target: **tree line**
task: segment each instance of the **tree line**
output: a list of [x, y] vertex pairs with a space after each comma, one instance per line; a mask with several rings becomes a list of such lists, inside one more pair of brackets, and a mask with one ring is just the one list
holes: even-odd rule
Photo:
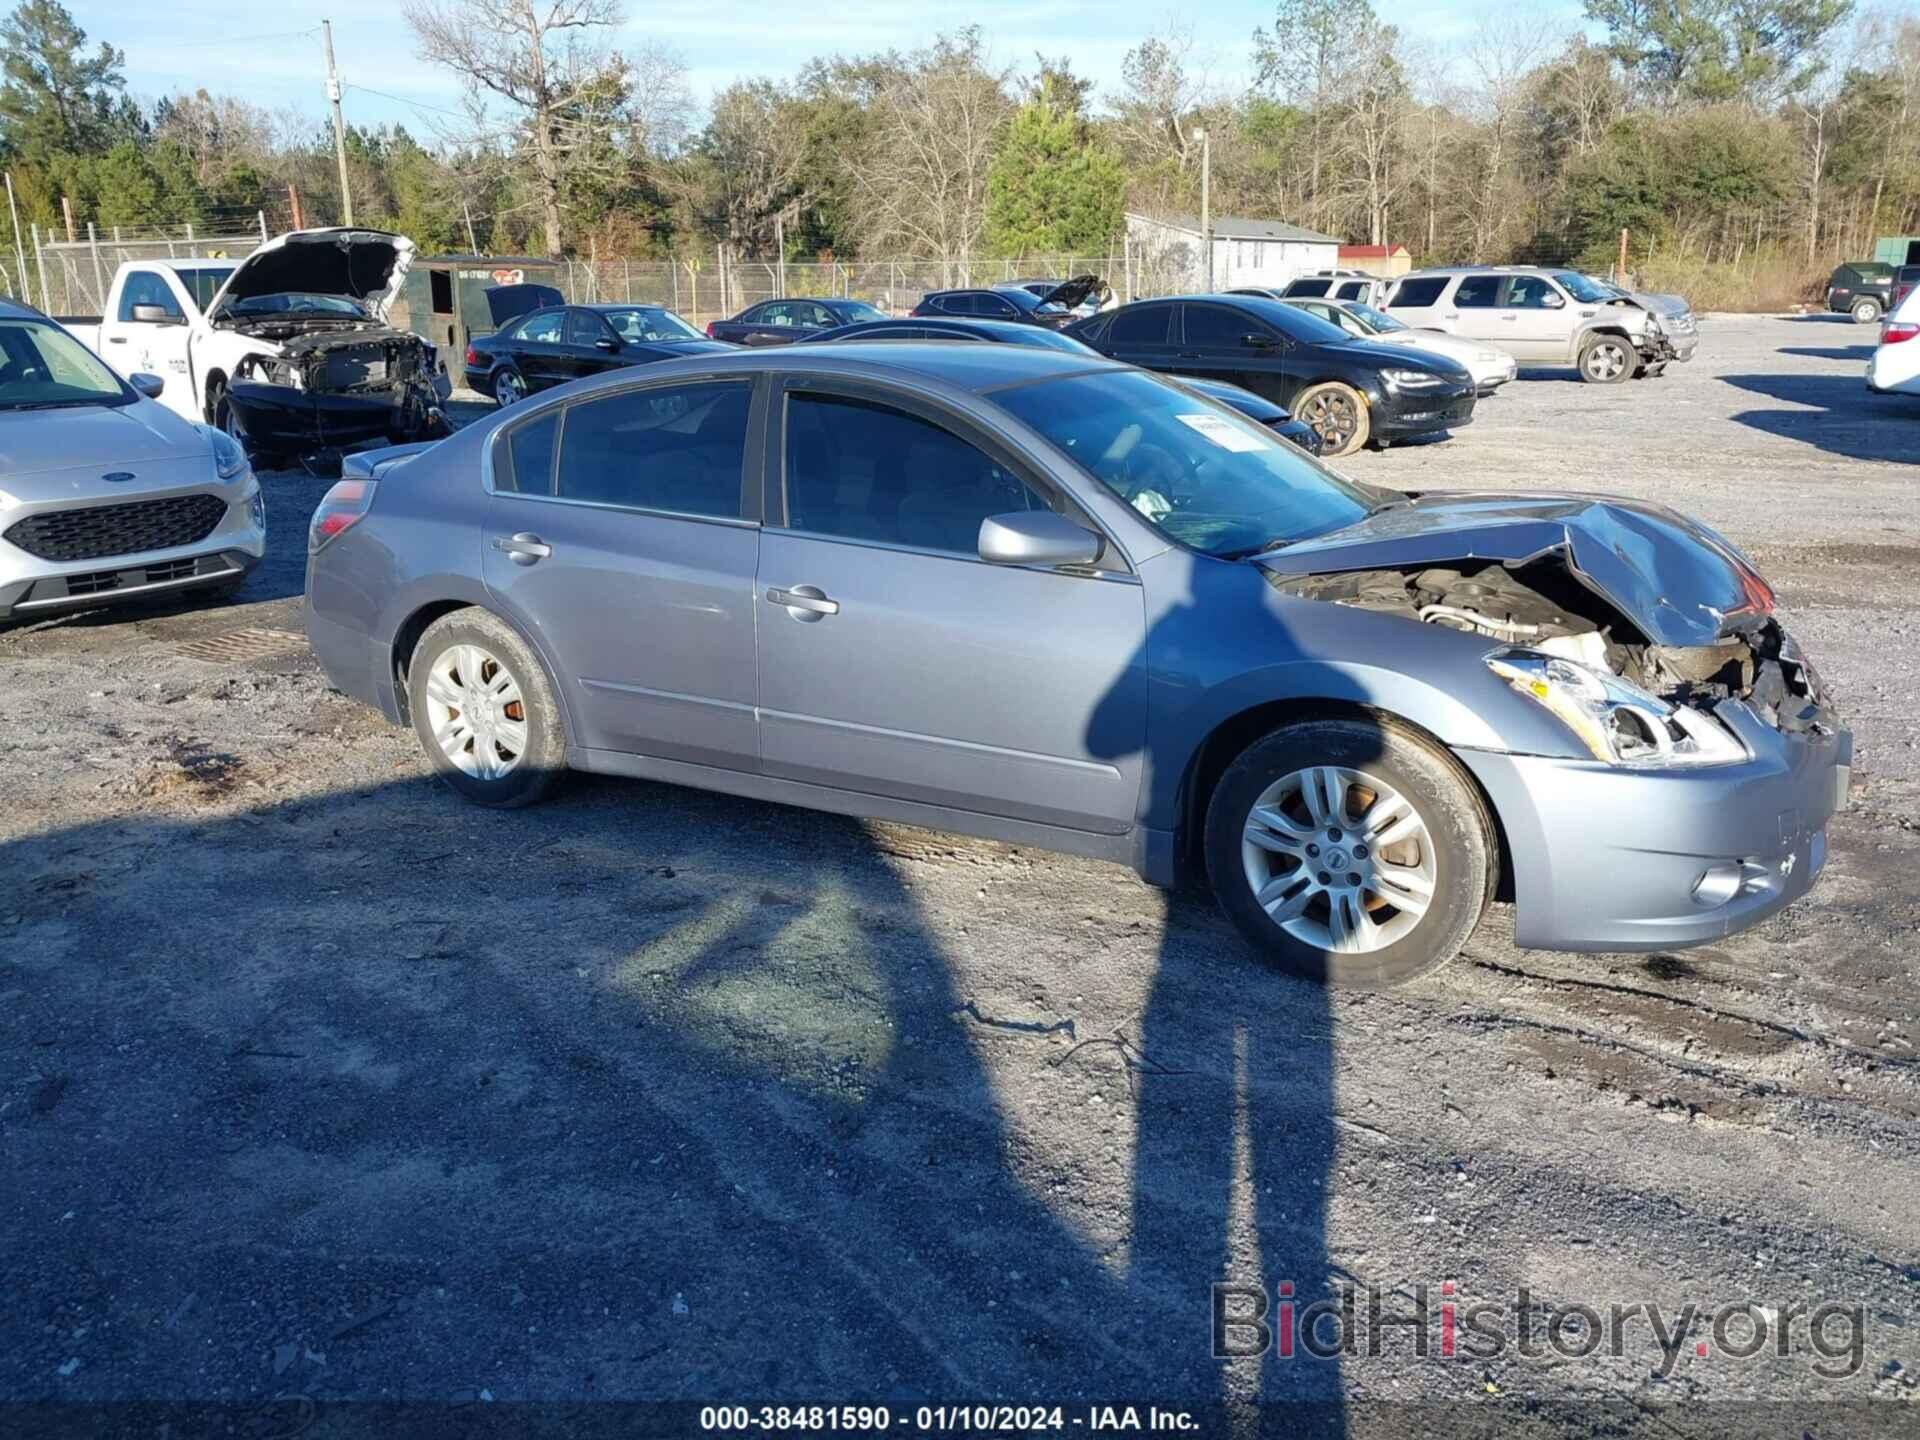
[[[1467, 41], [1439, 47], [1384, 21], [1365, 0], [1283, 0], [1240, 55], [1210, 55], [1178, 24], [1139, 41], [1112, 87], [1098, 87], [1061, 56], [1006, 63], [977, 28], [938, 36], [918, 50], [814, 57], [788, 79], [741, 78], [699, 105], [666, 45], [632, 45], [619, 0], [402, 0], [406, 40], [422, 60], [459, 78], [460, 108], [422, 107], [420, 125], [350, 126], [346, 148], [357, 221], [405, 231], [429, 250], [637, 258], [708, 255], [719, 245], [741, 258], [963, 257], [1112, 252], [1128, 212], [1196, 214], [1206, 153], [1214, 212], [1282, 219], [1351, 241], [1403, 244], [1422, 262], [1536, 260], [1605, 267], [1628, 230], [1631, 268], [1697, 291], [1696, 303], [1778, 302], [1838, 259], [1864, 256], [1877, 234], [1920, 232], [1920, 24], [1911, 11], [1857, 11], [1849, 0], [1586, 0], [1590, 32], [1569, 38], [1524, 15], [1492, 14]], [[328, 123], [204, 89], [143, 105], [127, 93], [124, 52], [88, 37], [58, 0], [24, 0], [0, 25], [0, 146], [23, 224], [60, 232], [65, 197], [82, 225], [243, 227], [331, 222], [343, 213]]]

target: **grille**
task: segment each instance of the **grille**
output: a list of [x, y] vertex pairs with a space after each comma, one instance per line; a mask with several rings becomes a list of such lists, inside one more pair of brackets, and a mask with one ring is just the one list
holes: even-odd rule
[[196, 543], [212, 532], [226, 512], [226, 501], [213, 494], [198, 495], [44, 512], [20, 520], [5, 532], [5, 538], [26, 552], [44, 560], [59, 562], [81, 561], [169, 548]]

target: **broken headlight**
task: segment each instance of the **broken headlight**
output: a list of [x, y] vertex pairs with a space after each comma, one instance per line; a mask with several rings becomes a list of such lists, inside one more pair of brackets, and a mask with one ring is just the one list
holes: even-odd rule
[[1607, 672], [1560, 657], [1520, 648], [1495, 650], [1485, 658], [1489, 667], [1516, 691], [1541, 704], [1571, 729], [1597, 759], [1616, 765], [1637, 768], [1699, 767], [1739, 763], [1751, 758], [1744, 744], [1712, 717], [1697, 709], [1664, 701]]

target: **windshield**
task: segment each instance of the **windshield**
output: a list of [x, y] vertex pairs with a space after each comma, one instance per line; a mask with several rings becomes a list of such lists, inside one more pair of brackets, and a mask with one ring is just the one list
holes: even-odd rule
[[1402, 322], [1393, 317], [1362, 302], [1348, 302], [1346, 308], [1377, 331], [1384, 332], [1403, 330], [1409, 328]]
[[1232, 558], [1344, 527], [1362, 518], [1370, 508], [1358, 490], [1267, 429], [1228, 409], [1138, 371], [1115, 371], [1016, 386], [994, 393], [994, 401], [1041, 434], [1173, 541], [1218, 557]]
[[870, 303], [848, 300], [839, 303], [839, 307], [848, 323], [862, 322], [887, 318], [885, 313]]
[[286, 314], [309, 314], [364, 319], [370, 317], [361, 303], [346, 296], [297, 292], [282, 292], [236, 300], [229, 308], [232, 314], [250, 316]]
[[643, 309], [602, 311], [603, 317], [625, 342], [672, 341], [704, 338], [703, 333], [671, 310], [647, 308]]
[[1600, 303], [1613, 298], [1623, 293], [1601, 285], [1586, 276], [1573, 272], [1555, 272], [1553, 277], [1578, 303]]
[[100, 404], [117, 406], [132, 403], [137, 397], [106, 365], [64, 331], [50, 324], [18, 320], [0, 320], [0, 409], [31, 409]]

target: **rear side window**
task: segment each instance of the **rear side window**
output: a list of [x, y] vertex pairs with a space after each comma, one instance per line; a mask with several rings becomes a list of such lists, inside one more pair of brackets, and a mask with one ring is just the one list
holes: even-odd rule
[[509, 462], [507, 475], [496, 475], [496, 488], [521, 494], [548, 495], [552, 494], [553, 468], [561, 413], [556, 409], [534, 421], [517, 427], [508, 436], [507, 449]]
[[1456, 306], [1463, 308], [1491, 308], [1496, 306], [1502, 278], [1496, 275], [1473, 275], [1462, 280], [1457, 290], [1454, 302]]
[[1400, 285], [1388, 303], [1387, 308], [1423, 308], [1432, 306], [1437, 303], [1447, 284], [1446, 276], [1407, 278]]
[[567, 407], [554, 492], [562, 499], [712, 518], [739, 518], [751, 391], [749, 384], [725, 382], [626, 391]]
[[1327, 279], [1302, 279], [1290, 282], [1284, 293], [1288, 297], [1324, 297], [1333, 283]]
[[1116, 312], [1105, 337], [1108, 343], [1116, 345], [1128, 344], [1159, 345], [1167, 343], [1173, 307], [1165, 305], [1138, 305], [1126, 307]]
[[556, 310], [533, 315], [521, 324], [515, 337], [523, 341], [539, 343], [561, 343], [563, 336], [565, 311]]
[[977, 556], [979, 522], [994, 514], [1048, 508], [1044, 500], [980, 449], [933, 423], [885, 405], [835, 396], [799, 393], [789, 396], [786, 414], [785, 484], [790, 528], [826, 536]]
[[1335, 298], [1344, 300], [1365, 299], [1369, 282], [1361, 281], [1349, 281], [1339, 285]]

